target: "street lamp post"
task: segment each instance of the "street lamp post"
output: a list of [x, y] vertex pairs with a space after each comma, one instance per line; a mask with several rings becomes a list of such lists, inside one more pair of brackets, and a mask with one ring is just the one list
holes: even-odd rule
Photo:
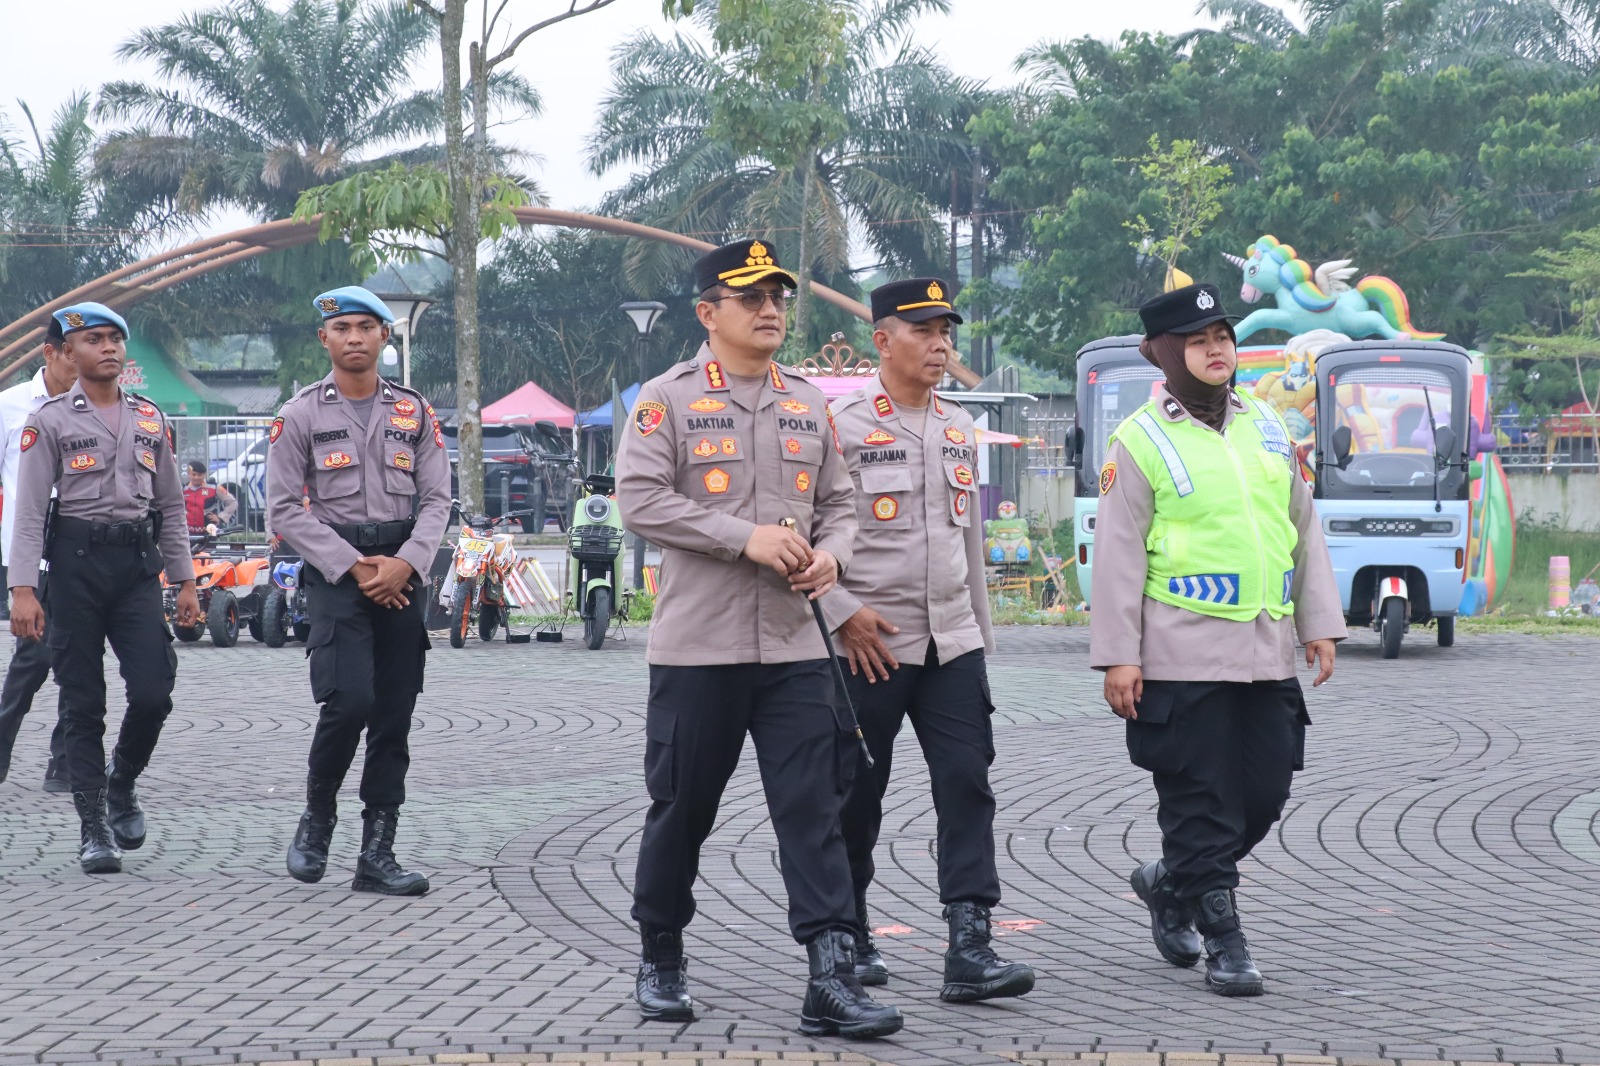
[[[641, 385], [645, 379], [645, 362], [649, 337], [660, 316], [669, 308], [659, 301], [629, 301], [621, 304], [619, 309], [627, 315], [636, 329], [636, 359], [638, 380]], [[644, 588], [643, 574], [645, 553], [647, 545], [643, 537], [635, 532], [633, 548], [633, 587], [637, 590]], [[614, 439], [622, 432], [623, 426], [613, 424]]]
[[395, 317], [392, 332], [399, 334], [401, 342], [402, 384], [409, 388], [411, 383], [411, 337], [422, 314], [434, 301], [430, 298], [411, 293], [375, 294], [388, 306]]

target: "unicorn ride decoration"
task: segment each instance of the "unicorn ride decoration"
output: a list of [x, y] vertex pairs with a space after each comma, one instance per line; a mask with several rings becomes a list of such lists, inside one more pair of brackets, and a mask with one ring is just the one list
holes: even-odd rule
[[1254, 304], [1266, 294], [1274, 295], [1277, 307], [1254, 310], [1235, 327], [1238, 341], [1264, 329], [1278, 329], [1294, 335], [1324, 328], [1356, 338], [1374, 336], [1390, 339], [1439, 340], [1445, 334], [1417, 331], [1411, 323], [1408, 300], [1398, 285], [1387, 277], [1372, 275], [1357, 280], [1352, 288], [1347, 279], [1356, 272], [1347, 259], [1326, 262], [1314, 270], [1298, 257], [1293, 247], [1265, 234], [1248, 248], [1248, 259], [1229, 254], [1225, 257], [1243, 271], [1242, 300]]

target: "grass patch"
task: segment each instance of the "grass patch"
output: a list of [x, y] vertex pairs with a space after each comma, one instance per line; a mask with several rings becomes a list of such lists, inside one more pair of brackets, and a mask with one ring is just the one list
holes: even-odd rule
[[1600, 637], [1600, 617], [1590, 616], [1565, 616], [1561, 617], [1502, 615], [1498, 614], [1484, 617], [1460, 618], [1457, 622], [1457, 632], [1466, 634], [1524, 633], [1538, 635], [1571, 634]]
[[[1561, 620], [1544, 618], [1548, 605], [1548, 570], [1550, 556], [1567, 555], [1571, 562], [1571, 583], [1574, 588], [1585, 574], [1600, 561], [1600, 533], [1568, 531], [1524, 519], [1519, 520], [1512, 574], [1497, 604], [1495, 616], [1533, 618], [1554, 623]], [[1575, 618], [1578, 623], [1592, 624], [1588, 618]]]

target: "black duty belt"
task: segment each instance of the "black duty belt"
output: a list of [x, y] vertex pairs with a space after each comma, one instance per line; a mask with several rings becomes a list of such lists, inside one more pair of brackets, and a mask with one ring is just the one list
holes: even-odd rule
[[353, 524], [331, 524], [333, 531], [348, 543], [357, 548], [378, 548], [399, 546], [409, 540], [415, 525], [414, 518], [396, 521]]
[[138, 545], [154, 538], [154, 525], [150, 518], [132, 521], [108, 523], [57, 515], [52, 530], [54, 536], [96, 544], [123, 545]]

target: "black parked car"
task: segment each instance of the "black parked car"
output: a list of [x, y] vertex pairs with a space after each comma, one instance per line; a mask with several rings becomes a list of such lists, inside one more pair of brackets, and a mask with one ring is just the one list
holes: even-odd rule
[[[544, 518], [527, 515], [519, 519], [524, 532], [541, 532], [546, 518], [554, 515], [563, 531], [569, 525], [573, 480], [578, 474], [577, 456], [553, 423], [541, 422], [533, 426], [483, 426], [484, 485], [483, 498], [485, 512], [494, 518], [508, 511], [539, 509]], [[451, 496], [459, 498], [459, 462], [457, 426], [441, 427], [452, 467]]]

